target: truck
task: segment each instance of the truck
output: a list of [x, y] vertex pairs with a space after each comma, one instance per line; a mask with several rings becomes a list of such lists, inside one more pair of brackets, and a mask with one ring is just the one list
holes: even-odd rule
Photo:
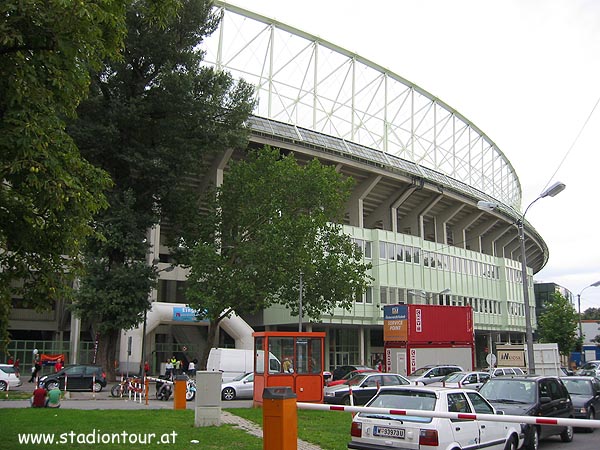
[[[533, 343], [533, 351], [535, 367], [535, 374], [540, 375], [565, 376], [561, 368], [561, 359], [557, 343]], [[497, 345], [496, 349], [497, 353], [496, 357], [497, 367], [507, 367], [505, 366], [519, 367], [529, 372], [527, 365], [527, 348], [526, 344], [518, 345]]]
[[[246, 373], [254, 372], [254, 350], [248, 349], [220, 348], [211, 348], [207, 363], [207, 371], [218, 371], [222, 373], [222, 381], [226, 382], [230, 381], [239, 376]], [[277, 372], [281, 372], [281, 362], [270, 352], [269, 363], [270, 371]], [[264, 360], [264, 351], [260, 350], [257, 353], [257, 362], [260, 368]]]
[[429, 365], [439, 365], [448, 364], [459, 365], [465, 370], [473, 370], [474, 364], [474, 333], [472, 308], [468, 306], [454, 306], [420, 305], [413, 304], [409, 305], [388, 305], [384, 307], [384, 333], [385, 371], [405, 375], [409, 375], [417, 369]]

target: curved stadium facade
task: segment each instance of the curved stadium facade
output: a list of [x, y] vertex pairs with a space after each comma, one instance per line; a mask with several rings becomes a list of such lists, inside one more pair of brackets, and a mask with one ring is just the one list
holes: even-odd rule
[[[206, 63], [256, 85], [257, 107], [250, 120], [250, 146], [261, 147], [266, 144], [293, 153], [300, 162], [316, 158], [357, 181], [345, 214], [344, 229], [362, 249], [366, 260], [372, 263], [373, 286], [348, 311], [340, 308], [317, 323], [304, 324], [306, 330], [326, 331], [326, 368], [346, 364], [374, 364], [383, 352], [383, 305], [393, 304], [469, 305], [473, 307], [476, 344], [476, 366], [485, 367], [485, 350], [495, 343], [524, 342], [525, 318], [518, 232], [514, 222], [521, 218], [521, 186], [510, 161], [488, 136], [453, 108], [413, 83], [375, 63], [324, 40], [258, 14], [216, 0], [223, 19], [219, 28], [203, 45]], [[155, 368], [173, 352], [184, 348], [189, 352], [205, 345], [205, 326], [182, 318], [185, 305], [179, 293], [186, 274], [181, 268], [160, 273], [159, 289], [152, 294], [153, 308], [144, 327], [122, 334], [120, 363], [136, 371], [141, 361], [149, 359]], [[251, 346], [247, 336], [250, 330], [298, 330], [298, 319], [279, 306], [252, 317], [234, 318], [222, 328], [221, 345]], [[548, 250], [541, 236], [525, 221], [525, 242], [530, 298], [534, 298], [532, 276], [547, 263]], [[149, 233], [154, 252], [149, 260], [159, 260], [159, 270], [169, 267], [168, 249], [161, 245], [160, 224]], [[212, 181], [218, 183], [226, 174], [228, 159], [242, 157], [245, 149], [234, 149], [213, 163]], [[479, 200], [494, 202], [500, 206], [491, 213], [476, 208]], [[133, 336], [134, 348], [129, 358], [126, 343]], [[71, 334], [78, 328], [71, 323]]]

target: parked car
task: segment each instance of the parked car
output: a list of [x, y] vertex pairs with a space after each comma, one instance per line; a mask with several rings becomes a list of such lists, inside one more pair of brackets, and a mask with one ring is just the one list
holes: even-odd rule
[[[569, 393], [560, 378], [551, 376], [537, 376], [531, 375], [518, 377], [496, 377], [489, 380], [479, 391], [495, 408], [509, 415], [524, 415], [540, 417], [565, 418], [574, 418], [573, 404]], [[573, 427], [569, 426], [543, 425], [537, 425], [523, 424], [523, 430], [525, 437], [524, 449], [529, 450], [537, 450], [540, 439], [559, 434], [563, 442], [570, 442], [573, 438]]]
[[71, 391], [81, 390], [99, 392], [106, 386], [107, 382], [104, 370], [100, 366], [88, 365], [69, 365], [58, 372], [41, 377], [39, 381], [39, 385], [49, 390], [56, 387], [64, 391], [66, 379], [66, 390]]
[[425, 385], [440, 381], [446, 376], [452, 373], [465, 370], [461, 366], [455, 365], [428, 365], [417, 369], [408, 376], [409, 380], [415, 383], [421, 383]]
[[498, 367], [493, 369], [492, 368], [491, 374], [493, 377], [504, 376], [521, 376], [526, 375], [523, 369], [519, 367]]
[[351, 378], [358, 374], [365, 373], [378, 372], [377, 370], [368, 368], [366, 369], [359, 369], [348, 372], [345, 376], [338, 380], [333, 380], [328, 382], [326, 386], [333, 386], [345, 383], [347, 381]]
[[586, 376], [593, 376], [600, 377], [600, 360], [592, 360], [594, 361], [589, 361], [584, 364], [576, 373], [577, 375]]
[[5, 364], [0, 364], [0, 391], [4, 391], [12, 389], [21, 386], [22, 384], [19, 373], [14, 367], [13, 365]]
[[[474, 448], [498, 450], [515, 450], [520, 447], [520, 424], [483, 420], [466, 420], [361, 412], [354, 416], [351, 428], [351, 441], [348, 445], [348, 449], [371, 450], [389, 448], [438, 450], [465, 448]], [[419, 386], [384, 388], [365, 406], [378, 408], [478, 414], [499, 414], [489, 402], [477, 392], [473, 390], [437, 387]]]
[[468, 371], [459, 371], [448, 375], [438, 382], [430, 383], [430, 386], [437, 386], [478, 390], [481, 386], [491, 378], [490, 372]]
[[246, 373], [239, 376], [230, 381], [222, 383], [221, 390], [221, 395], [222, 399], [228, 401], [238, 399], [253, 399], [253, 388], [254, 372]]
[[372, 373], [365, 372], [354, 377], [342, 384], [324, 388], [324, 402], [331, 404], [340, 404], [351, 405], [351, 397], [354, 405], [362, 405], [366, 403], [376, 394], [380, 387], [387, 386], [398, 386], [411, 384], [409, 380], [401, 375], [397, 374], [376, 372]]
[[343, 365], [336, 367], [333, 371], [333, 381], [338, 380], [342, 378], [349, 372], [356, 370], [367, 369], [369, 369], [374, 370], [371, 368], [366, 366], [358, 365]]
[[574, 376], [575, 374], [575, 373], [572, 369], [562, 366], [561, 365], [560, 369], [563, 374], [559, 376]]
[[[595, 420], [597, 411], [600, 411], [600, 381], [597, 377], [579, 376], [570, 376], [561, 378], [571, 397], [573, 404], [575, 418]], [[595, 428], [586, 428], [584, 431], [593, 432]]]

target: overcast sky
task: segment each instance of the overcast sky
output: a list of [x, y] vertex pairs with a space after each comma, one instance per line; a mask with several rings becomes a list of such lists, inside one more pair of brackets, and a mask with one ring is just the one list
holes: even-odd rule
[[531, 207], [526, 217], [546, 241], [551, 257], [544, 269], [535, 275], [535, 281], [554, 282], [567, 288], [576, 296], [581, 293], [581, 310], [591, 307], [600, 308], [600, 287], [584, 289], [600, 279], [600, 105], [593, 111], [600, 97], [600, 0], [372, 0], [368, 2], [352, 0], [230, 0], [231, 3], [273, 18], [329, 41], [389, 69], [426, 90], [460, 112], [497, 144], [514, 166], [523, 188], [523, 209], [535, 200], [544, 189], [555, 181], [563, 181], [568, 188], [554, 198], [543, 198]]

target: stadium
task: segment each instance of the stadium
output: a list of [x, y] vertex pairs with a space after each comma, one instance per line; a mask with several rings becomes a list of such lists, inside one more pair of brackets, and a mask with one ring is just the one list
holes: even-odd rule
[[[520, 180], [507, 157], [481, 129], [442, 100], [399, 75], [340, 46], [258, 14], [218, 1], [214, 2], [223, 17], [218, 29], [203, 45], [206, 63], [256, 85], [257, 107], [249, 121], [251, 148], [269, 145], [294, 154], [300, 163], [316, 158], [356, 181], [345, 215], [344, 230], [362, 250], [366, 261], [371, 263], [372, 286], [349, 310], [340, 309], [322, 317], [319, 323], [303, 323], [304, 331], [325, 331], [325, 367], [347, 364], [375, 365], [383, 356], [383, 305], [395, 304], [468, 305], [473, 308], [477, 367], [484, 367], [487, 351], [499, 343], [524, 343], [526, 327], [521, 261], [521, 244], [516, 223], [523, 218]], [[120, 366], [136, 371], [145, 359], [155, 367], [175, 352], [195, 356], [206, 344], [206, 324], [196, 321], [181, 294], [187, 276], [183, 268], [170, 266], [169, 250], [161, 242], [161, 225], [148, 231], [153, 250], [148, 263], [159, 261], [159, 286], [151, 295], [152, 306], [143, 325], [121, 334]], [[218, 342], [225, 347], [252, 348], [252, 331], [298, 330], [298, 319], [281, 307], [272, 307], [252, 317], [231, 317], [223, 322]], [[76, 318], [69, 318], [59, 306], [51, 316], [16, 310], [11, 315], [11, 329], [45, 330], [53, 333], [54, 342], [68, 333], [65, 351], [75, 354], [85, 353], [85, 346], [93, 345]], [[533, 275], [542, 269], [549, 258], [546, 243], [530, 223], [523, 221], [530, 298], [534, 298]], [[213, 162], [210, 180], [218, 184], [226, 175], [228, 160], [242, 158], [246, 149], [232, 149]], [[480, 200], [498, 205], [492, 211], [478, 208]]]

